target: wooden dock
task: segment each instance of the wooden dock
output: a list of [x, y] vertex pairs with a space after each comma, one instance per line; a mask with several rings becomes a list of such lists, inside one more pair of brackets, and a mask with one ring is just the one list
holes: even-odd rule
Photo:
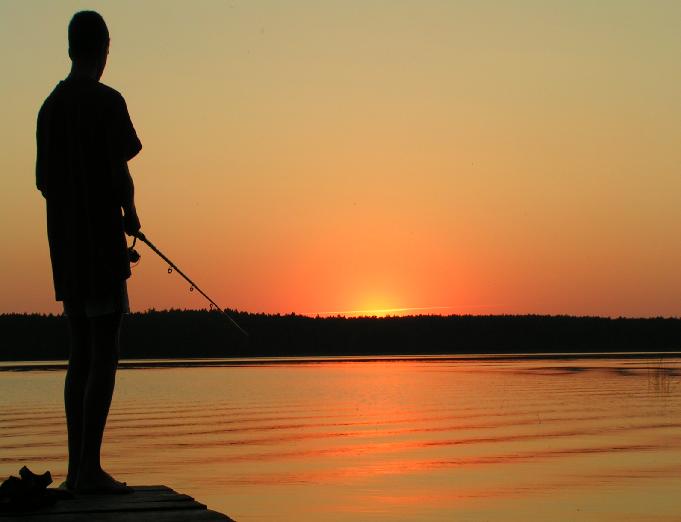
[[50, 507], [30, 512], [6, 514], [0, 513], [0, 522], [5, 522], [11, 520], [19, 522], [107, 522], [111, 521], [124, 522], [141, 522], [152, 521], [157, 522], [234, 521], [225, 515], [211, 510], [188, 495], [178, 493], [167, 486], [132, 486], [135, 492], [124, 495], [75, 495], [73, 499], [63, 499]]

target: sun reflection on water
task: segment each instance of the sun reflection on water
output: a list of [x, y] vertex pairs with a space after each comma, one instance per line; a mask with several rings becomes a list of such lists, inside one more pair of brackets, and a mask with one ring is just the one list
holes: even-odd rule
[[[239, 366], [121, 370], [104, 446], [104, 459], [111, 471], [132, 483], [163, 483], [189, 494], [238, 520], [457, 520], [574, 520], [616, 520], [626, 510], [630, 520], [669, 519], [681, 510], [675, 495], [659, 496], [681, 486], [681, 391], [678, 385], [681, 360], [471, 360], [318, 360], [311, 364], [286, 363]], [[26, 463], [38, 471], [47, 467], [58, 481], [65, 471], [65, 433], [59, 393], [64, 373], [32, 371], [20, 374], [4, 373], [0, 382], [0, 473], [8, 475]]]

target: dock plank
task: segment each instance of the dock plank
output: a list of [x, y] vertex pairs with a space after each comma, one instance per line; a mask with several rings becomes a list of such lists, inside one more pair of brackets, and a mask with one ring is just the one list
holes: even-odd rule
[[196, 501], [192, 496], [178, 493], [167, 486], [133, 486], [134, 493], [123, 495], [77, 495], [72, 499], [61, 500], [52, 506], [35, 511], [10, 514], [0, 514], [0, 522], [11, 520], [26, 522], [40, 522], [51, 520], [56, 522], [106, 521], [138, 522], [152, 520], [161, 522], [194, 521], [209, 521], [213, 520], [232, 521], [226, 515], [207, 509], [206, 505]]
[[39, 514], [29, 516], [23, 515], [17, 515], [7, 518], [2, 517], [2, 521], [9, 520], [16, 522], [137, 522], [146, 522], [150, 521], [157, 522], [235, 522], [224, 514], [209, 510], [188, 511], [161, 511], [127, 512], [85, 513]]

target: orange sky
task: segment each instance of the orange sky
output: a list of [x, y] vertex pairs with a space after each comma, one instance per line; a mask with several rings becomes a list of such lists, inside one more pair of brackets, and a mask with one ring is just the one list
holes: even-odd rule
[[[137, 185], [137, 203], [144, 232], [222, 306], [257, 312], [304, 313], [416, 308], [415, 313], [550, 313], [644, 316], [681, 316], [681, 67], [681, 2], [541, 2], [339, 1], [243, 2], [26, 2], [9, 0], [0, 4], [0, 62], [2, 81], [0, 231], [4, 240], [0, 312], [55, 312], [42, 200], [34, 187], [35, 117], [44, 97], [68, 71], [66, 28], [73, 11], [94, 7], [107, 19], [112, 39], [108, 66], [102, 81], [123, 92], [145, 150], [129, 164]], [[206, 304], [144, 246], [129, 285], [132, 309], [202, 307]]]

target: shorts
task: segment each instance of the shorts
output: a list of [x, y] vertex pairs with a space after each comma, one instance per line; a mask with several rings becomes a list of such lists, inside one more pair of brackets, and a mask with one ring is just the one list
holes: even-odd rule
[[65, 299], [63, 302], [64, 310], [64, 314], [70, 317], [81, 317], [92, 318], [117, 313], [125, 314], [130, 312], [126, 281], [124, 280], [119, 289], [109, 294], [93, 298], [79, 299]]

